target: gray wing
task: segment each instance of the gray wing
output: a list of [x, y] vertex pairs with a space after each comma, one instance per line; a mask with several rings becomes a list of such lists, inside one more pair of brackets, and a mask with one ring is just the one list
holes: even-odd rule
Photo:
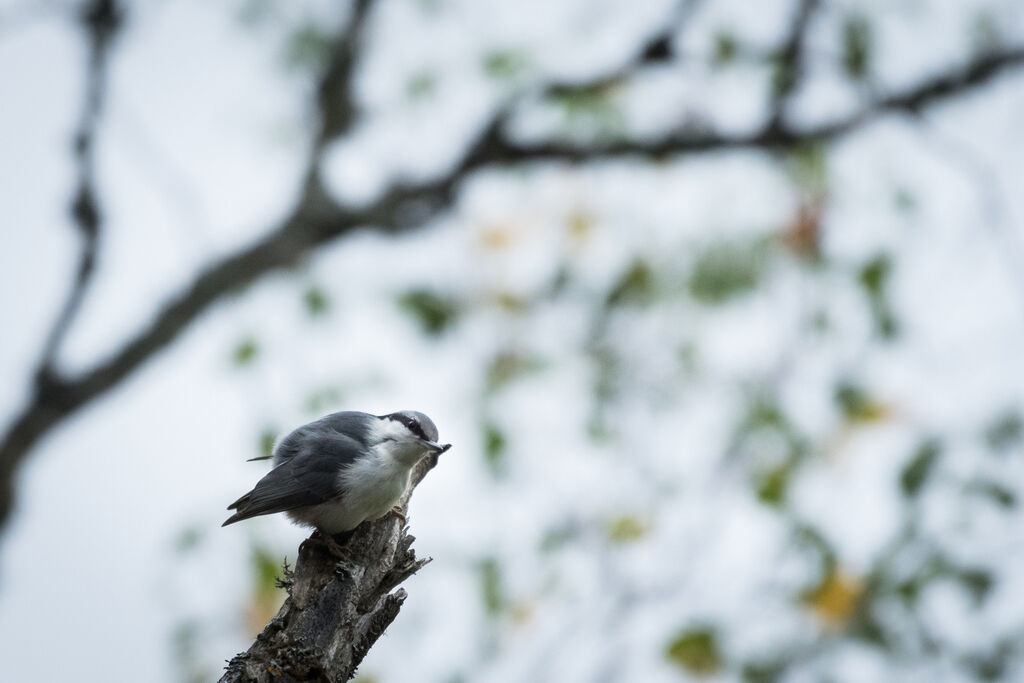
[[362, 444], [351, 437], [323, 425], [318, 421], [294, 431], [279, 446], [274, 461], [280, 463], [259, 481], [254, 488], [230, 505], [227, 509], [237, 511], [224, 522], [223, 526], [255, 516], [291, 510], [318, 504], [339, 497], [342, 493], [338, 481], [339, 470], [356, 459], [363, 450]]
[[273, 459], [276, 466], [297, 456], [302, 453], [306, 443], [311, 439], [321, 439], [339, 436], [344, 436], [364, 448], [369, 446], [369, 434], [372, 424], [377, 422], [378, 418], [370, 414], [354, 411], [344, 411], [331, 414], [295, 429], [279, 443], [274, 452]]

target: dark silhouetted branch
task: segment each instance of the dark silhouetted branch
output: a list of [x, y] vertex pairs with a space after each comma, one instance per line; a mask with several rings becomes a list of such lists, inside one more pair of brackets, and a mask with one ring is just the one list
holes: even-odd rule
[[44, 383], [51, 380], [56, 371], [56, 364], [60, 346], [80, 308], [95, 269], [100, 229], [102, 218], [94, 178], [95, 140], [106, 86], [110, 46], [123, 22], [122, 9], [114, 0], [95, 0], [81, 8], [80, 19], [88, 40], [88, 55], [84, 102], [73, 140], [73, 152], [77, 169], [77, 182], [71, 206], [71, 215], [82, 241], [81, 249], [74, 279], [64, 303], [46, 340], [37, 370], [37, 381]]
[[804, 76], [806, 56], [805, 54], [807, 38], [812, 17], [820, 4], [819, 0], [799, 0], [787, 37], [777, 56], [775, 65], [776, 71], [772, 91], [772, 101], [770, 105], [771, 118], [766, 128], [778, 130], [782, 128], [789, 99], [799, 86]]
[[[498, 129], [491, 129], [486, 151], [478, 161], [482, 164], [515, 164], [527, 162], [556, 161], [578, 163], [627, 157], [647, 158], [658, 160], [689, 153], [701, 153], [743, 148], [779, 149], [812, 142], [826, 142], [849, 134], [881, 116], [894, 113], [914, 114], [927, 107], [980, 86], [1013, 68], [1024, 65], [1024, 47], [980, 57], [964, 66], [925, 80], [909, 88], [872, 100], [853, 113], [832, 121], [802, 128], [774, 125], [771, 120], [749, 134], [728, 135], [711, 132], [679, 132], [660, 139], [597, 141], [591, 144], [554, 141], [535, 143], [516, 143], [506, 141]], [[478, 164], [471, 164], [469, 170]]]

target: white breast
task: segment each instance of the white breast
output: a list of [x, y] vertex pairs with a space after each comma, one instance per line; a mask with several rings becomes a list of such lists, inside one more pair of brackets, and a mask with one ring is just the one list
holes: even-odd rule
[[339, 500], [290, 512], [290, 516], [297, 522], [316, 527], [330, 534], [334, 534], [353, 529], [364, 521], [377, 519], [385, 515], [400, 499], [408, 483], [410, 468], [383, 451], [374, 448], [373, 455], [362, 459], [342, 470], [339, 476], [339, 483], [344, 493]]

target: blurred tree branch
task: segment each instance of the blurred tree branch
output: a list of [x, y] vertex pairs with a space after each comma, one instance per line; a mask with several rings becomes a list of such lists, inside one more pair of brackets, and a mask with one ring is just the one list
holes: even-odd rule
[[[519, 98], [508, 103], [476, 134], [461, 161], [443, 175], [427, 182], [397, 184], [367, 206], [346, 206], [329, 196], [322, 186], [319, 171], [324, 145], [349, 131], [359, 115], [350, 90], [365, 27], [373, 8], [368, 0], [355, 1], [344, 29], [340, 30], [315, 96], [319, 123], [313, 137], [303, 186], [290, 214], [265, 237], [204, 269], [114, 354], [74, 377], [58, 371], [56, 355], [82, 300], [94, 267], [100, 220], [93, 182], [92, 149], [111, 39], [120, 23], [120, 11], [115, 0], [94, 0], [86, 7], [83, 23], [91, 49], [89, 84], [75, 146], [81, 176], [72, 212], [85, 239], [76, 277], [45, 345], [32, 393], [23, 409], [14, 416], [0, 442], [0, 524], [6, 521], [12, 506], [14, 472], [38, 441], [72, 414], [114, 388], [173, 341], [215, 303], [275, 270], [292, 266], [324, 244], [365, 227], [391, 233], [405, 232], [425, 224], [453, 206], [460, 183], [487, 167], [544, 162], [583, 163], [628, 158], [656, 161], [680, 155], [746, 148], [773, 150], [792, 148], [807, 143], [834, 140], [854, 132], [881, 116], [892, 113], [913, 113], [958, 96], [1024, 64], [1024, 48], [1007, 48], [980, 56], [959, 67], [935, 75], [909, 87], [870, 100], [857, 111], [835, 120], [797, 128], [786, 122], [781, 112], [797, 83], [776, 91], [773, 112], [762, 126], [749, 133], [735, 135], [679, 128], [661, 139], [598, 141], [587, 143], [557, 141], [527, 142], [509, 139], [505, 132]], [[559, 84], [540, 90], [542, 96], [589, 88], [608, 79], [621, 80], [643, 65], [670, 57], [670, 29], [655, 34], [627, 65], [581, 85]], [[801, 2], [780, 54], [793, 63], [794, 78], [801, 73], [801, 53], [815, 2]], [[686, 15], [693, 2], [684, 4], [673, 20]]]
[[[392, 590], [428, 563], [430, 559], [417, 559], [411, 547], [414, 539], [394, 515], [358, 526], [343, 546], [347, 558], [340, 562], [315, 535], [301, 544], [294, 572], [286, 569], [279, 583], [288, 590], [288, 596], [278, 613], [267, 625], [247, 651], [235, 656], [229, 663], [220, 683], [269, 683], [273, 681], [346, 681], [352, 678], [365, 655], [397, 615], [406, 597], [404, 589]], [[413, 489], [437, 463], [437, 455], [422, 460], [413, 471], [410, 485], [399, 505], [406, 512]]]

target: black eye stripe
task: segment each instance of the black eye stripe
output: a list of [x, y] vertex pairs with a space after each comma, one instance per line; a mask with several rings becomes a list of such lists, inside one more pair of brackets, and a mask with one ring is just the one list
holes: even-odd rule
[[400, 422], [410, 430], [415, 435], [419, 438], [426, 440], [428, 440], [420, 424], [414, 419], [404, 415], [392, 415], [391, 418]]

